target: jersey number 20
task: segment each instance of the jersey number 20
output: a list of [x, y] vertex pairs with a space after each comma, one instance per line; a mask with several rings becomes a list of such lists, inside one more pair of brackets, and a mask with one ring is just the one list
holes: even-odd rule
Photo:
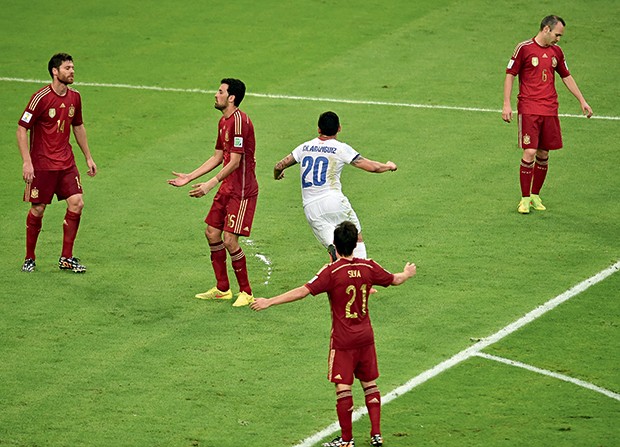
[[302, 183], [302, 188], [305, 188], [313, 186], [321, 186], [326, 183], [329, 160], [325, 157], [321, 156], [314, 158], [310, 156], [305, 156], [302, 161], [302, 168], [304, 168], [301, 179]]

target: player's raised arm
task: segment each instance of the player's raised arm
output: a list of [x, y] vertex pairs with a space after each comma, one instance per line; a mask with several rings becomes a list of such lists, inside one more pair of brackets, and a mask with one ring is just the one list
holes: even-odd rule
[[290, 154], [278, 162], [274, 167], [274, 180], [281, 180], [284, 176], [284, 170], [293, 165], [297, 163], [294, 157]]
[[390, 171], [396, 171], [397, 169], [396, 164], [390, 161], [383, 163], [365, 158], [360, 155], [356, 159], [351, 162], [352, 165], [368, 172], [379, 173]]

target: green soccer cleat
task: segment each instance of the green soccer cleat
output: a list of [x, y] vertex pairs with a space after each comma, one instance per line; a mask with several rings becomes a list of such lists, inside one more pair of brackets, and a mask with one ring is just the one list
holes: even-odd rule
[[522, 197], [518, 207], [518, 212], [522, 214], [529, 214], [530, 210], [530, 204], [531, 198], [529, 197]]
[[240, 292], [237, 297], [236, 301], [233, 303], [233, 307], [241, 307], [246, 306], [254, 302], [254, 297], [251, 295], [245, 292]]
[[214, 287], [209, 290], [203, 293], [196, 294], [195, 297], [199, 299], [208, 300], [230, 300], [233, 296], [230, 289], [224, 292], [220, 291], [217, 287]]
[[543, 205], [539, 195], [533, 194], [532, 193], [530, 203], [533, 209], [537, 211], [545, 211], [546, 207]]

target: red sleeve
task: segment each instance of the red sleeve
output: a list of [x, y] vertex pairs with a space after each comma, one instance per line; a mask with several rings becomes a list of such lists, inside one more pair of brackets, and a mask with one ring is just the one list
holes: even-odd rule
[[387, 287], [392, 284], [394, 279], [394, 275], [386, 270], [380, 265], [374, 261], [368, 260], [374, 264], [372, 271], [373, 271], [373, 285], [378, 285], [383, 287]]
[[556, 46], [554, 48], [556, 51], [557, 56], [558, 60], [557, 64], [556, 71], [560, 76], [561, 78], [565, 78], [571, 75], [567, 65], [564, 54], [560, 47]]

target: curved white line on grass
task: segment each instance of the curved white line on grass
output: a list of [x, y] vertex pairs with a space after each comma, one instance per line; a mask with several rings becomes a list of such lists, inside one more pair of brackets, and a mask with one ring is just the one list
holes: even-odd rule
[[[503, 328], [491, 336], [480, 341], [441, 363], [413, 378], [403, 385], [395, 389], [381, 398], [383, 406], [400, 396], [412, 390], [412, 389], [452, 367], [470, 358], [479, 354], [481, 350], [495, 343], [568, 300], [620, 270], [620, 261], [578, 284], [560, 295], [531, 311], [521, 318]], [[334, 423], [302, 441], [293, 447], [310, 447], [340, 429], [338, 423]], [[353, 421], [357, 421], [362, 416], [368, 413], [366, 407], [360, 407], [353, 412]]]
[[[255, 93], [248, 92], [245, 96], [249, 96], [272, 99], [339, 103], [343, 104], [370, 105], [428, 109], [496, 113], [501, 113], [502, 111], [498, 109], [481, 108], [457, 106], [422, 104], [349, 99], [339, 98], [310, 97], [290, 95]], [[216, 90], [191, 89], [123, 84], [75, 82], [74, 86], [82, 86], [131, 89], [170, 92], [191, 93], [214, 94]], [[0, 77], [0, 81], [45, 84], [50, 82], [47, 80], [39, 80], [18, 78]], [[612, 120], [620, 120], [620, 117], [614, 116], [600, 116], [594, 115], [591, 119]], [[560, 114], [559, 117], [578, 118], [586, 118], [582, 115], [566, 114]]]
[[577, 379], [568, 376], [532, 366], [527, 364], [512, 360], [484, 353], [476, 353], [475, 356], [480, 357], [513, 366], [521, 368], [544, 375], [548, 376], [580, 386], [590, 390], [593, 390], [613, 399], [620, 401], [620, 395], [604, 388], [594, 385], [594, 384]]
[[[272, 272], [272, 266], [271, 268], [272, 263], [270, 259], [264, 255], [259, 253], [255, 253], [254, 256], [257, 258], [267, 266], [267, 278], [264, 283], [265, 285], [269, 284], [269, 282]], [[250, 239], [245, 239], [244, 242], [249, 246], [253, 248], [255, 247], [254, 241]]]

